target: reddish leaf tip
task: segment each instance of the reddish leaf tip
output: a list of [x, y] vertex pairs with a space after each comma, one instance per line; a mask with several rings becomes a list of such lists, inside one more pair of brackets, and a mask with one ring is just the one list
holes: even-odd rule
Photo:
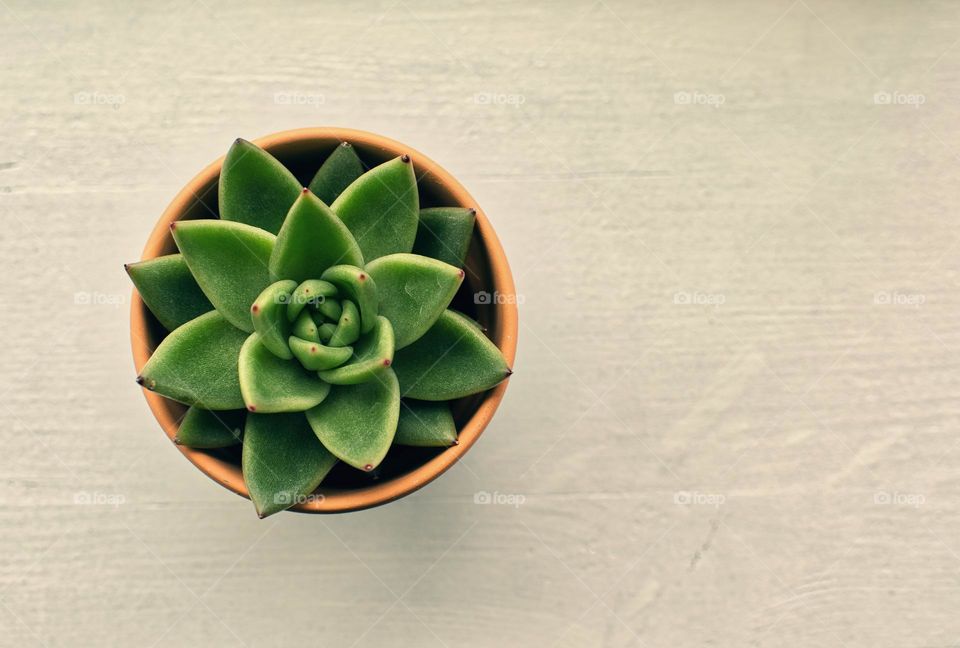
[[469, 210], [471, 214], [471, 215], [475, 216], [477, 212], [478, 211], [474, 208], [470, 208]]
[[175, 221], [170, 224], [169, 228], [171, 231], [175, 230], [177, 225], [176, 221]]
[[410, 161], [410, 156], [407, 154], [403, 154], [401, 157], [402, 162], [407, 163], [411, 162]]
[[387, 367], [391, 366], [392, 362], [389, 358], [385, 359], [382, 361], [383, 366]]
[[464, 271], [461, 269], [459, 270], [458, 271], [458, 275], [460, 279], [463, 279], [465, 275]]
[[364, 466], [364, 470], [369, 472], [369, 471], [373, 470], [373, 466], [372, 464], [368, 464]]
[[511, 376], [514, 372], [511, 367], [506, 370], [506, 375], [507, 377]]
[[305, 195], [309, 193], [309, 188], [305, 187], [303, 187], [302, 190], [302, 195]]
[[357, 276], [360, 281], [364, 281], [366, 279], [366, 275], [365, 273], [361, 273]]
[[259, 312], [259, 307], [257, 304], [253, 304], [251, 308], [251, 310], [254, 314], [255, 313]]
[[143, 377], [139, 375], [135, 378], [135, 382], [140, 385], [143, 385], [145, 381]]
[[317, 350], [316, 346], [311, 346], [310, 351], [312, 352], [310, 353], [315, 353]]
[[256, 406], [254, 405], [248, 405], [247, 407], [248, 411], [252, 412], [256, 412]]

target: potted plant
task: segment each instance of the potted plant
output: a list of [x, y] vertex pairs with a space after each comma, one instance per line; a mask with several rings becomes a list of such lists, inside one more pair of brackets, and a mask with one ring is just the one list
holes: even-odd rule
[[504, 395], [516, 348], [517, 315], [510, 269], [491, 225], [460, 184], [430, 159], [388, 138], [356, 130], [321, 128], [287, 131], [252, 142], [237, 140], [226, 155], [193, 178], [167, 208], [149, 239], [140, 262], [126, 266], [136, 288], [132, 302], [131, 335], [138, 382], [164, 432], [197, 467], [224, 486], [252, 499], [261, 518], [289, 508], [312, 512], [350, 511], [385, 503], [416, 490], [449, 468], [478, 439]]

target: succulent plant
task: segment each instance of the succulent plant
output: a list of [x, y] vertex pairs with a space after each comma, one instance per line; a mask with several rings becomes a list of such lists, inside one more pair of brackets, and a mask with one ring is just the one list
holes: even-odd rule
[[250, 142], [238, 138], [226, 155], [219, 180], [219, 218], [175, 222], [170, 227], [179, 252], [126, 266], [146, 306], [168, 332], [136, 379], [145, 388], [189, 406], [177, 434], [177, 443], [199, 448], [220, 448], [242, 443], [242, 473], [257, 512], [262, 518], [309, 498], [339, 460], [362, 472], [376, 469], [394, 444], [443, 447], [458, 443], [449, 401], [489, 389], [512, 373], [500, 352], [471, 318], [448, 308], [464, 277], [463, 267], [475, 220], [475, 210], [457, 207], [420, 209], [417, 181], [411, 159], [405, 155], [366, 170], [354, 148], [345, 141], [328, 156], [306, 188], [273, 156]]

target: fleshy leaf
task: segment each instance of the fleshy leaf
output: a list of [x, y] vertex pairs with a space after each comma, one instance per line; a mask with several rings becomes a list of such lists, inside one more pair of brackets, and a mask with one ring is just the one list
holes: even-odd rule
[[338, 321], [342, 313], [342, 307], [339, 302], [333, 299], [326, 299], [317, 305], [317, 312], [324, 317], [332, 321]]
[[232, 325], [218, 311], [211, 311], [179, 327], [163, 340], [143, 368], [138, 380], [144, 387], [179, 402], [213, 410], [224, 410], [241, 408], [245, 405], [241, 394], [238, 373], [238, 357], [247, 335]]
[[468, 250], [474, 226], [476, 213], [473, 209], [458, 207], [440, 207], [420, 210], [418, 231], [413, 249], [414, 253], [434, 258], [457, 267], [462, 267]]
[[385, 317], [379, 316], [377, 320], [377, 324], [372, 331], [361, 338], [354, 348], [353, 357], [349, 363], [327, 371], [321, 371], [318, 376], [325, 381], [337, 385], [345, 385], [361, 383], [375, 378], [381, 373], [388, 371], [394, 356], [394, 336], [391, 324]]
[[293, 354], [304, 368], [313, 371], [320, 371], [340, 366], [353, 355], [353, 348], [348, 346], [340, 347], [325, 346], [318, 342], [305, 340], [291, 335], [289, 345]]
[[263, 413], [290, 412], [302, 412], [322, 402], [329, 392], [330, 386], [319, 379], [315, 373], [308, 372], [296, 361], [283, 360], [273, 355], [261, 341], [259, 335], [255, 333], [248, 338], [240, 351], [239, 364], [240, 387], [247, 409], [252, 412]]
[[376, 379], [359, 384], [333, 387], [328, 398], [323, 404], [308, 411], [306, 415], [310, 425], [323, 445], [341, 460], [356, 468], [369, 471], [378, 466], [388, 451], [396, 430], [400, 407], [399, 388], [396, 376], [389, 369]]
[[183, 419], [177, 432], [175, 440], [177, 444], [198, 448], [209, 449], [227, 447], [240, 443], [244, 426], [245, 410], [234, 410], [213, 412], [195, 407], [191, 407]]
[[237, 139], [228, 152], [224, 160], [219, 181], [219, 207], [221, 219], [235, 221], [254, 226], [275, 234], [279, 231], [290, 208], [302, 190], [300, 182], [274, 157], [256, 145], [243, 139]]
[[359, 338], [360, 330], [360, 315], [358, 310], [352, 301], [347, 300], [342, 303], [342, 311], [336, 328], [328, 344], [335, 347], [341, 347], [353, 344]]
[[242, 455], [242, 465], [244, 480], [258, 514], [261, 518], [286, 509], [305, 500], [319, 485], [336, 463], [336, 459], [318, 440], [303, 414], [291, 414], [264, 415], [250, 414], [246, 423]]
[[447, 309], [438, 319], [432, 328], [415, 343], [397, 352], [394, 359], [394, 369], [400, 382], [402, 396], [431, 401], [449, 400], [480, 392], [490, 388], [509, 376], [511, 372], [498, 348], [477, 329], [475, 325], [458, 313]]
[[316, 196], [305, 189], [293, 204], [279, 233], [269, 263], [271, 276], [275, 279], [292, 279], [298, 281], [317, 278], [329, 267], [339, 264], [362, 265], [363, 261], [358, 245], [344, 223]]
[[268, 263], [275, 239], [273, 235], [249, 225], [221, 220], [195, 220], [175, 222], [171, 227], [174, 238], [194, 277], [207, 297], [231, 324], [244, 331], [254, 332], [249, 309], [262, 290], [271, 283], [268, 270]]
[[402, 399], [397, 431], [394, 440], [395, 444], [412, 446], [431, 447], [448, 447], [457, 443], [457, 431], [448, 404], [444, 402], [431, 402]]
[[144, 302], [163, 327], [170, 331], [206, 312], [213, 310], [213, 306], [203, 293], [190, 271], [181, 254], [173, 254], [125, 265], [127, 272]]
[[309, 186], [310, 190], [327, 205], [331, 204], [350, 184], [364, 173], [364, 167], [356, 152], [349, 142], [342, 142], [330, 155], [317, 172]]
[[274, 282], [261, 292], [251, 307], [251, 317], [255, 331], [260, 335], [261, 341], [276, 357], [288, 360], [293, 357], [287, 345], [287, 339], [291, 333], [291, 327], [286, 315], [287, 307], [293, 292], [297, 287], [297, 282], [290, 280]]
[[376, 283], [379, 302], [379, 313], [388, 318], [393, 326], [397, 349], [401, 349], [419, 339], [434, 323], [449, 304], [463, 279], [464, 274], [462, 270], [438, 260], [414, 254], [394, 254], [376, 259], [365, 267]]
[[309, 311], [303, 311], [294, 323], [292, 329], [293, 335], [306, 341], [319, 342], [320, 340], [318, 328], [314, 320]]
[[411, 251], [416, 235], [419, 207], [419, 199], [416, 179], [412, 163], [407, 155], [384, 163], [366, 172], [347, 187], [333, 203], [331, 208], [349, 228], [360, 247], [363, 257], [367, 262], [388, 254]]
[[339, 265], [327, 269], [320, 278], [335, 285], [342, 296], [352, 301], [359, 309], [361, 317], [361, 332], [366, 333], [372, 329], [376, 321], [378, 310], [377, 288], [375, 282], [368, 273], [358, 267], [345, 265]]
[[292, 322], [296, 321], [300, 314], [307, 305], [331, 297], [335, 297], [338, 293], [336, 286], [329, 282], [316, 279], [311, 279], [302, 282], [293, 293], [291, 300], [288, 306], [287, 313], [288, 321]]
[[336, 325], [329, 323], [323, 323], [318, 329], [319, 338], [322, 343], [328, 343], [336, 329]]

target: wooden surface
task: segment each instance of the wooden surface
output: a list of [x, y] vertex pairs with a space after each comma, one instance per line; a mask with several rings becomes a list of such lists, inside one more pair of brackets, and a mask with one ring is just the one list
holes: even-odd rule
[[[12, 646], [954, 646], [960, 639], [960, 369], [958, 227], [960, 6], [947, 2], [787, 0], [659, 2], [468, 2], [271, 3], [263, 8], [217, 0], [145, 3], [0, 1], [0, 332], [4, 369], [0, 373], [0, 644]], [[508, 252], [522, 298], [520, 353], [505, 404], [467, 460], [418, 494], [377, 510], [337, 517], [282, 515], [260, 522], [249, 504], [205, 478], [169, 445], [132, 380], [124, 262], [135, 260], [158, 214], [179, 188], [234, 140], [307, 125], [343, 125], [380, 132], [424, 151], [459, 178], [487, 211]]]

